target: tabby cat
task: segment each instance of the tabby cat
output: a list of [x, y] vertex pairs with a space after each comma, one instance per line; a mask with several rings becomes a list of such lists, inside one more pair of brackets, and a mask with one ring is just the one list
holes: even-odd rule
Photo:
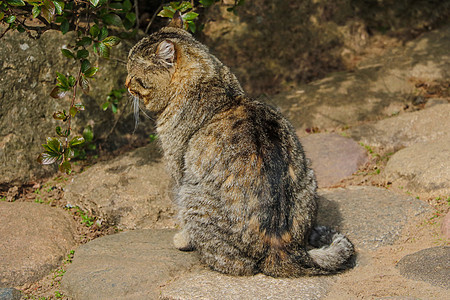
[[155, 113], [158, 137], [163, 150], [167, 168], [175, 182], [175, 202], [179, 211], [179, 221], [183, 229], [174, 237], [175, 246], [182, 250], [196, 249], [204, 263], [217, 271], [234, 275], [251, 275], [259, 272], [276, 277], [294, 277], [303, 275], [330, 274], [346, 268], [348, 260], [354, 253], [353, 245], [345, 236], [323, 226], [315, 227], [317, 206], [316, 179], [292, 126], [276, 109], [247, 97], [234, 74], [209, 52], [208, 48], [196, 40], [186, 31], [182, 29], [182, 21], [178, 13], [168, 26], [138, 42], [130, 51], [128, 59], [128, 74], [126, 85], [131, 95], [144, 102], [146, 108]]

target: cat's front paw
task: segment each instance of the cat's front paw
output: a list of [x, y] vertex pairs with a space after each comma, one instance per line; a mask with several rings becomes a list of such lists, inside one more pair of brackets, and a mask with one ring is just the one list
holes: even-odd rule
[[179, 250], [184, 251], [190, 251], [194, 250], [194, 248], [191, 243], [189, 235], [186, 231], [182, 230], [180, 231], [174, 235], [173, 242], [174, 246]]

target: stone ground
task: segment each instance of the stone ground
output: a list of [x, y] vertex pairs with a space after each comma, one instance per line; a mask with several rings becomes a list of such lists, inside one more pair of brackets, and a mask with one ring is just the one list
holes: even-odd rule
[[[338, 275], [289, 279], [275, 279], [260, 274], [249, 277], [231, 277], [214, 272], [199, 263], [196, 252], [179, 252], [172, 247], [171, 240], [176, 228], [173, 218], [175, 212], [170, 202], [170, 183], [154, 143], [84, 169], [68, 179], [63, 177], [21, 188], [11, 188], [0, 203], [0, 233], [3, 240], [0, 251], [0, 299], [41, 298], [92, 299], [392, 299], [448, 299], [450, 219], [448, 214], [450, 201], [449, 118], [450, 107], [448, 94], [434, 92], [434, 99], [411, 110], [401, 111], [388, 118], [378, 115], [379, 120], [361, 122], [357, 120], [349, 126], [338, 127], [326, 121], [308, 124], [298, 123], [296, 127], [317, 175], [321, 189], [319, 223], [331, 226], [348, 235], [355, 245], [357, 253], [353, 268]], [[444, 80], [440, 87], [448, 83], [448, 73], [430, 72], [448, 63], [448, 55], [441, 64], [417, 63], [425, 54], [427, 40], [424, 36], [416, 45], [410, 43], [402, 51], [409, 55], [416, 49], [415, 63], [402, 63], [412, 69], [402, 72], [409, 87], [410, 77], [422, 70], [426, 81], [435, 82], [437, 74]], [[295, 117], [299, 111], [293, 104], [299, 99], [285, 97], [293, 103], [285, 106], [290, 117]], [[315, 82], [319, 90], [330, 88], [330, 81]], [[383, 68], [387, 80], [397, 74]], [[325, 102], [319, 101], [316, 108], [311, 111], [321, 111]], [[344, 117], [338, 108], [336, 118]], [[361, 107], [362, 114], [367, 113], [367, 107]], [[447, 30], [433, 35], [447, 35]], [[357, 89], [358, 81], [348, 91]], [[326, 117], [333, 116], [330, 109]]]

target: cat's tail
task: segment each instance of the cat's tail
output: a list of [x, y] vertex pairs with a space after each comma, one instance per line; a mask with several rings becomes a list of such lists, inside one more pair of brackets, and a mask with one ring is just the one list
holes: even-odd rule
[[318, 266], [322, 269], [330, 272], [335, 272], [347, 268], [347, 263], [354, 253], [354, 246], [344, 235], [329, 228], [324, 226], [317, 226], [312, 231], [309, 238], [309, 244], [317, 248], [308, 251], [307, 253]]
[[309, 243], [315, 248], [308, 251], [301, 247], [288, 251], [279, 247], [271, 247], [266, 257], [261, 265], [261, 269], [264, 274], [276, 277], [296, 277], [306, 275], [323, 275], [336, 273], [349, 267], [349, 262], [355, 251], [353, 245], [344, 235], [324, 226], [318, 226], [313, 229], [309, 238]]

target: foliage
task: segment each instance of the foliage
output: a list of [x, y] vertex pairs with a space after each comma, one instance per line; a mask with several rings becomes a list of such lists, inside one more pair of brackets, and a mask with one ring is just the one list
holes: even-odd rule
[[[53, 98], [58, 99], [69, 98], [68, 110], [54, 112], [53, 118], [63, 123], [55, 127], [55, 137], [48, 137], [43, 145], [44, 151], [38, 156], [37, 161], [42, 164], [58, 164], [60, 171], [70, 174], [72, 170], [70, 161], [74, 158], [85, 158], [87, 150], [93, 150], [97, 147], [93, 142], [93, 135], [92, 128], [86, 127], [82, 135], [73, 135], [72, 130], [72, 119], [86, 108], [79, 100], [79, 88], [84, 93], [89, 93], [91, 81], [95, 79], [99, 70], [98, 59], [110, 59], [112, 47], [120, 43], [121, 39], [135, 36], [137, 29], [135, 25], [138, 19], [136, 1], [126, 0], [90, 0], [86, 1], [66, 0], [0, 0], [0, 24], [6, 25], [6, 30], [0, 34], [0, 39], [8, 30], [16, 30], [20, 32], [25, 32], [32, 38], [39, 38], [44, 31], [51, 29], [58, 30], [64, 35], [70, 32], [76, 32], [76, 39], [61, 49], [61, 54], [70, 61], [76, 61], [78, 65], [77, 71], [71, 74], [67, 72], [56, 72], [56, 84], [49, 95]], [[167, 6], [163, 6], [157, 16], [172, 18], [177, 10], [181, 12], [186, 29], [195, 32], [197, 27], [194, 21], [198, 18], [197, 7], [208, 7], [220, 0], [201, 0], [196, 1], [170, 2]], [[102, 107], [103, 111], [110, 108], [113, 113], [117, 112], [119, 102], [127, 91], [123, 88], [111, 91]], [[237, 0], [230, 11], [245, 1]], [[116, 35], [109, 34], [114, 30]]]

